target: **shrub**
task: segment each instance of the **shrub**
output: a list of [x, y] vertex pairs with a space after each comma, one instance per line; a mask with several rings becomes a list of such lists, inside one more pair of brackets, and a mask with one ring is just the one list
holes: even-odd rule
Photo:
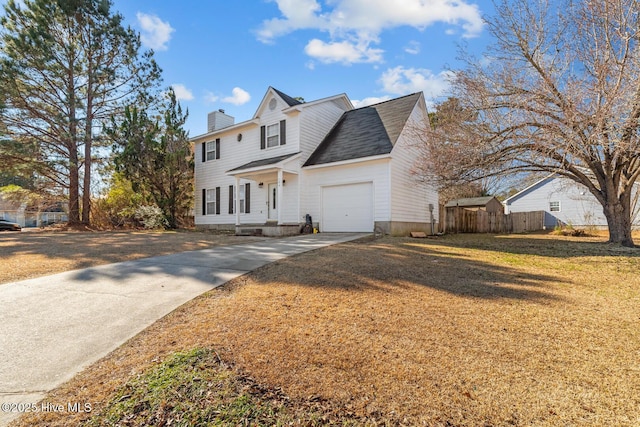
[[137, 208], [135, 212], [135, 218], [141, 222], [146, 229], [158, 229], [167, 227], [167, 222], [163, 213], [161, 209], [155, 205], [142, 205]]

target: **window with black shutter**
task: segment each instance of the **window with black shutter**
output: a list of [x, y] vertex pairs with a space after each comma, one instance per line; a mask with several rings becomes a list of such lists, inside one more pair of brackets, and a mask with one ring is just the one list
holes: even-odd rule
[[273, 124], [265, 126], [261, 126], [260, 131], [260, 148], [263, 149], [267, 148], [271, 148], [286, 144], [286, 120], [283, 120], [278, 123]]
[[250, 213], [250, 183], [246, 183], [245, 186], [245, 213]]
[[215, 212], [218, 216], [220, 213], [220, 187], [216, 187], [215, 190]]

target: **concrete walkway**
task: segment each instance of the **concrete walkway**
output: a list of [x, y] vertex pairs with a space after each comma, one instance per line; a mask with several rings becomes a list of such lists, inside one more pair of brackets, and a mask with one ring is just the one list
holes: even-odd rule
[[[106, 355], [162, 317], [193, 298], [230, 280], [271, 262], [293, 255], [366, 236], [362, 234], [321, 234], [276, 239], [265, 239], [261, 241], [180, 253], [72, 271], [44, 277], [0, 285], [0, 427], [20, 415], [21, 408], [14, 404], [34, 404], [42, 400], [47, 392], [67, 381], [84, 368]], [[67, 402], [48, 402], [57, 405], [63, 405], [67, 411]]]

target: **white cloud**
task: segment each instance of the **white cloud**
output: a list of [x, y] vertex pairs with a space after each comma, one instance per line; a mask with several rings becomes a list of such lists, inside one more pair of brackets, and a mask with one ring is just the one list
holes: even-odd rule
[[384, 96], [382, 97], [369, 97], [365, 98], [362, 100], [352, 100], [352, 103], [355, 108], [360, 108], [375, 104], [386, 101], [390, 99], [392, 99], [388, 96]]
[[453, 74], [447, 70], [434, 75], [429, 69], [407, 68], [400, 66], [394, 68], [389, 69], [382, 74], [380, 81], [385, 92], [397, 95], [404, 95], [421, 91], [425, 93], [425, 97], [430, 98], [436, 98], [442, 96], [448, 91], [450, 86], [449, 81]]
[[238, 106], [245, 104], [250, 101], [251, 97], [249, 93], [242, 89], [238, 87], [234, 87], [232, 90], [232, 95], [222, 99], [222, 102], [229, 103]]
[[[386, 30], [403, 26], [410, 26], [420, 30], [437, 23], [444, 23], [462, 30], [464, 37], [477, 37], [484, 26], [478, 5], [468, 3], [464, 0], [328, 0], [321, 4], [318, 0], [273, 0], [278, 6], [282, 17], [265, 20], [257, 31], [257, 38], [266, 43], [272, 42], [277, 38], [297, 30], [306, 29], [318, 30], [329, 34], [330, 41], [311, 40], [307, 46], [307, 52], [312, 48], [323, 48], [323, 52], [331, 48], [344, 50], [348, 45], [360, 47], [360, 51], [373, 50], [376, 55], [353, 55], [353, 52], [328, 56], [347, 59], [353, 57], [360, 61], [367, 57], [381, 61], [382, 51], [370, 48], [371, 44], [378, 43], [380, 34]], [[340, 59], [328, 62], [347, 62]]]
[[420, 43], [416, 41], [410, 41], [404, 49], [407, 53], [414, 55], [416, 55], [420, 53], [421, 47]]
[[218, 96], [213, 93], [208, 91], [207, 93], [206, 91], [204, 98], [206, 103], [215, 103], [220, 99], [219, 96]]
[[136, 15], [138, 22], [142, 30], [141, 33], [141, 40], [144, 45], [156, 51], [167, 50], [168, 48], [167, 44], [171, 38], [171, 34], [175, 31], [168, 22], [162, 21], [158, 16], [138, 12]]
[[259, 40], [266, 43], [271, 43], [273, 39], [299, 29], [310, 28], [315, 28], [324, 26], [323, 21], [317, 14], [322, 9], [316, 0], [275, 0], [284, 18], [275, 18], [264, 21], [261, 28], [257, 30], [257, 35]]
[[192, 100], [194, 97], [192, 91], [188, 89], [185, 85], [181, 84], [175, 84], [171, 85], [175, 93], [177, 101], [178, 100]]
[[305, 48], [305, 53], [310, 56], [324, 63], [335, 63], [337, 62], [346, 64], [378, 62], [382, 60], [382, 55], [383, 51], [379, 49], [370, 48], [368, 43], [355, 44], [348, 41], [326, 43], [318, 39], [314, 39], [309, 42]]

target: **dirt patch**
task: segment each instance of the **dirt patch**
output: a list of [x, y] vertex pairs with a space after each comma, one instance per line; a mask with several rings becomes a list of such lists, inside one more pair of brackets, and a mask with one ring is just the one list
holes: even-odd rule
[[0, 233], [0, 258], [3, 266], [0, 270], [0, 284], [71, 270], [93, 266], [185, 251], [204, 249], [216, 246], [248, 241], [252, 238], [217, 233], [181, 231], [177, 232], [125, 231], [121, 232], [35, 231], [16, 233]]
[[[640, 251], [605, 244], [601, 240], [540, 235], [526, 236], [458, 236], [423, 240], [391, 238], [333, 246], [271, 264], [192, 301], [160, 321], [47, 397], [51, 402], [91, 402], [96, 414], [131, 380], [175, 352], [201, 347], [214, 348], [242, 374], [270, 387], [280, 388], [289, 398], [305, 400], [319, 399], [361, 418], [394, 425], [638, 425], [640, 421], [640, 316]], [[87, 414], [40, 414], [21, 419], [19, 425], [75, 425]]]

